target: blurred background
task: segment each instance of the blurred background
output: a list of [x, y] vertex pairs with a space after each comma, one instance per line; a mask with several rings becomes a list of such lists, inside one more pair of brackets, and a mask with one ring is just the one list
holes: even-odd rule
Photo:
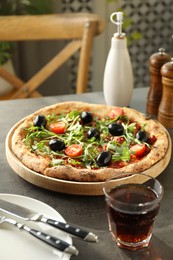
[[[111, 13], [115, 12], [120, 10], [124, 12], [124, 31], [128, 39], [128, 47], [132, 63], [134, 75], [134, 88], [149, 86], [150, 79], [149, 70], [149, 58], [153, 53], [158, 52], [158, 48], [163, 48], [172, 55], [173, 47], [173, 41], [172, 37], [173, 31], [173, 0], [93, 0], [14, 0], [0, 0], [0, 15], [44, 14], [49, 13], [82, 12], [95, 13], [101, 16], [105, 21], [105, 31], [94, 39], [94, 43], [91, 62], [90, 66], [88, 91], [102, 91], [103, 87], [103, 77], [104, 69], [108, 53], [110, 48], [111, 38], [116, 30], [116, 26], [111, 23], [109, 18]], [[4, 48], [7, 48], [5, 59], [11, 58], [14, 66], [15, 73], [21, 77], [24, 81], [28, 79], [48, 60], [59, 50], [61, 49], [65, 42], [52, 42], [51, 43], [41, 42], [18, 43], [14, 46], [0, 46], [0, 59], [3, 58]], [[76, 55], [65, 65], [49, 79], [39, 88], [39, 92], [45, 95], [57, 95], [75, 93], [76, 66], [78, 57]]]

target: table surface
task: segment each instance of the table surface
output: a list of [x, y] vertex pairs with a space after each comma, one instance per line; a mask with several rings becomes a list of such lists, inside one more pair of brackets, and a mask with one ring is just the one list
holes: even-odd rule
[[[0, 120], [1, 124], [0, 137], [0, 145], [1, 149], [0, 156], [0, 192], [5, 193], [16, 194], [31, 197], [39, 200], [49, 205], [55, 209], [64, 217], [66, 221], [85, 227], [98, 235], [99, 239], [99, 243], [87, 243], [78, 239], [73, 238], [73, 244], [78, 248], [80, 253], [73, 259], [88, 260], [92, 259], [99, 260], [113, 260], [117, 259], [126, 260], [143, 260], [147, 259], [154, 260], [173, 260], [173, 220], [173, 179], [172, 166], [173, 168], [172, 158], [167, 168], [157, 177], [163, 185], [165, 191], [159, 214], [154, 226], [153, 236], [149, 247], [135, 252], [119, 249], [114, 243], [108, 230], [107, 217], [106, 217], [104, 197], [102, 196], [81, 196], [58, 193], [34, 186], [17, 175], [9, 166], [5, 154], [5, 141], [7, 134], [13, 125], [24, 117], [40, 108], [59, 102], [68, 101], [81, 101], [100, 104], [105, 103], [103, 93], [99, 92], [100, 93], [88, 93], [77, 95], [73, 95], [55, 96], [32, 99], [26, 99], [7, 101], [0, 101]], [[148, 88], [134, 89], [132, 101], [130, 106], [144, 113], [145, 112], [147, 89]], [[172, 129], [168, 129], [169, 133], [173, 138], [173, 133]]]

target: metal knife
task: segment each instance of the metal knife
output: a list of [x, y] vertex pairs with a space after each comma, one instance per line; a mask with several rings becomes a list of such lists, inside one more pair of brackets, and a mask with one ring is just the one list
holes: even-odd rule
[[27, 221], [35, 221], [42, 222], [48, 224], [65, 232], [81, 239], [88, 242], [97, 242], [98, 240], [98, 236], [93, 233], [82, 229], [78, 227], [74, 226], [70, 224], [61, 222], [55, 219], [52, 219], [48, 218], [41, 213], [35, 211], [30, 209], [13, 203], [0, 199], [0, 211], [2, 211], [12, 215], [20, 218]]
[[78, 251], [75, 247], [64, 241], [56, 237], [43, 232], [38, 230], [33, 229], [27, 226], [22, 223], [20, 223], [15, 220], [10, 218], [10, 219], [3, 216], [0, 216], [0, 224], [5, 222], [13, 225], [19, 229], [20, 230], [24, 230], [29, 233], [29, 234], [51, 246], [62, 252], [65, 252], [72, 255], [78, 255]]

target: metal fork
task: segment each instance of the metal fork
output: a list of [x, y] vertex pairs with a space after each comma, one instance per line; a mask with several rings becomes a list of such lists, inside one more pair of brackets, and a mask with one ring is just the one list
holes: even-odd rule
[[0, 216], [0, 224], [4, 223], [5, 222], [13, 225], [19, 229], [20, 230], [24, 230], [36, 238], [57, 249], [63, 252], [65, 252], [72, 255], [78, 255], [78, 251], [75, 247], [60, 239], [56, 237], [50, 235], [46, 233], [42, 232], [38, 230], [33, 229], [29, 227], [24, 224], [20, 223], [15, 220], [10, 218], [6, 218], [5, 216]]

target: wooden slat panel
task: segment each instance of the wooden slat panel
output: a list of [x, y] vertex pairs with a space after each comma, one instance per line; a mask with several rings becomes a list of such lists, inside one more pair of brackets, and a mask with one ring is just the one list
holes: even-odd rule
[[95, 32], [96, 28], [96, 24], [95, 23], [87, 22], [85, 25], [82, 41], [81, 53], [80, 54], [78, 69], [77, 81], [76, 92], [78, 94], [85, 92], [86, 92], [88, 80], [89, 75], [88, 75], [90, 60], [91, 53], [93, 41], [93, 39]]
[[0, 40], [3, 41], [9, 40], [7, 41], [31, 40], [56, 39], [60, 39], [65, 38], [63, 39], [77, 38], [81, 38], [83, 33], [83, 28], [86, 22], [89, 21], [97, 24], [99, 26], [96, 26], [97, 29], [95, 33], [96, 35], [103, 31], [103, 22], [97, 15], [93, 14], [87, 14], [87, 19], [85, 14], [73, 14], [75, 15], [67, 14], [55, 14], [55, 15], [19, 16], [6, 16], [0, 17]]

